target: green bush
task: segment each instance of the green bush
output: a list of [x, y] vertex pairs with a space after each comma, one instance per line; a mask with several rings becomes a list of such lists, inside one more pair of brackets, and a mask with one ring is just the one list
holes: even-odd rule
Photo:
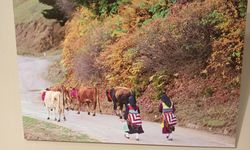
[[241, 17], [245, 17], [246, 16], [247, 6], [247, 0], [237, 0], [239, 1], [235, 3], [237, 3], [237, 7], [239, 14]]
[[92, 10], [95, 14], [99, 16], [103, 16], [115, 14], [119, 11], [118, 10], [119, 5], [123, 4], [127, 4], [130, 2], [127, 0], [74, 0], [75, 3], [79, 6], [83, 6], [88, 8]]
[[163, 90], [164, 92], [164, 89], [169, 78], [169, 75], [168, 75], [166, 70], [161, 70], [163, 71], [160, 71], [156, 73], [152, 76], [149, 79], [149, 81], [153, 88], [155, 93], [153, 94], [151, 98], [154, 100], [159, 100], [161, 98], [162, 92]]
[[211, 87], [209, 87], [205, 89], [203, 93], [206, 97], [211, 97], [213, 95], [214, 91]]

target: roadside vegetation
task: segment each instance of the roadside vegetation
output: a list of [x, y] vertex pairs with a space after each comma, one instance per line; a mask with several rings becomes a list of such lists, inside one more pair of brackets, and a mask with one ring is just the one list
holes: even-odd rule
[[[161, 93], [164, 89], [176, 104], [177, 110], [176, 114], [180, 125], [190, 127], [201, 129], [205, 129], [215, 132], [228, 135], [234, 135], [236, 132], [236, 123], [239, 100], [239, 92], [240, 78], [244, 40], [246, 5], [246, 1], [204, 0], [205, 1], [195, 0], [178, 1], [166, 0], [133, 0], [129, 1], [123, 0], [117, 0], [115, 1], [78, 1], [78, 6], [71, 19], [66, 25], [66, 34], [63, 44], [62, 63], [65, 69], [65, 78], [64, 83], [69, 86], [88, 85], [99, 83], [104, 92], [105, 88], [113, 86], [124, 86], [132, 88], [136, 91], [143, 115], [146, 120], [159, 121], [158, 104]], [[104, 93], [100, 97], [105, 98]]]
[[97, 140], [91, 138], [86, 135], [78, 133], [66, 128], [50, 123], [38, 120], [27, 116], [23, 116], [24, 133], [25, 139], [31, 140], [50, 141], [55, 141], [74, 142], [97, 142]]

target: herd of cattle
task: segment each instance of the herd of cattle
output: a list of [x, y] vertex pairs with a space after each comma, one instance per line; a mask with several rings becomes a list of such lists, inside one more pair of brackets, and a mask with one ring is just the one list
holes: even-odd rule
[[[88, 106], [87, 107], [88, 115], [90, 115], [90, 106], [94, 106], [92, 108], [93, 117], [94, 116], [96, 115], [96, 109], [97, 105], [98, 105], [100, 113], [102, 113], [101, 108], [101, 106], [99, 98], [99, 92], [97, 88], [95, 87], [87, 87], [71, 88], [73, 87], [67, 88], [62, 85], [59, 86], [51, 87], [41, 91], [41, 93], [42, 99], [46, 108], [48, 112], [48, 118], [46, 119], [50, 119], [50, 113], [54, 111], [55, 119], [56, 121], [60, 122], [62, 115], [64, 120], [66, 120], [66, 118], [64, 112], [65, 108], [67, 110], [72, 109], [72, 110], [76, 108], [79, 111], [76, 113], [80, 114], [81, 109], [84, 104]], [[124, 87], [113, 87], [115, 88], [107, 89], [106, 92], [107, 99], [109, 102], [113, 102], [113, 107], [115, 114], [122, 118], [122, 114], [123, 106], [126, 106], [128, 102], [128, 98], [132, 95], [134, 95], [134, 93], [131, 89]], [[119, 106], [119, 112], [116, 111]]]

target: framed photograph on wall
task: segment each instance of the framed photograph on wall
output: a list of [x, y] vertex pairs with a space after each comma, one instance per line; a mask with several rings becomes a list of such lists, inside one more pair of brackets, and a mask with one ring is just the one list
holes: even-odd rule
[[240, 96], [240, 78], [242, 70], [242, 58], [244, 51], [246, 22], [247, 0], [101, 0], [13, 0], [15, 19], [17, 58], [19, 72], [22, 114], [25, 139], [45, 141], [107, 143], [149, 145], [197, 146], [202, 147], [235, 147]]

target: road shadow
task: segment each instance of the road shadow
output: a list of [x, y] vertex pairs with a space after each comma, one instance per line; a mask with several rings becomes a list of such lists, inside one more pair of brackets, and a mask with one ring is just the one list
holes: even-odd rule
[[246, 28], [245, 37], [245, 47], [243, 53], [243, 67], [241, 77], [240, 97], [239, 111], [238, 114], [237, 126], [236, 143], [236, 147], [237, 147], [239, 140], [239, 139], [241, 132], [243, 121], [245, 116], [245, 112], [247, 107], [249, 97], [250, 87], [250, 66], [249, 68], [250, 62], [250, 50], [249, 52], [250, 46], [250, 13], [248, 13], [247, 16]]

